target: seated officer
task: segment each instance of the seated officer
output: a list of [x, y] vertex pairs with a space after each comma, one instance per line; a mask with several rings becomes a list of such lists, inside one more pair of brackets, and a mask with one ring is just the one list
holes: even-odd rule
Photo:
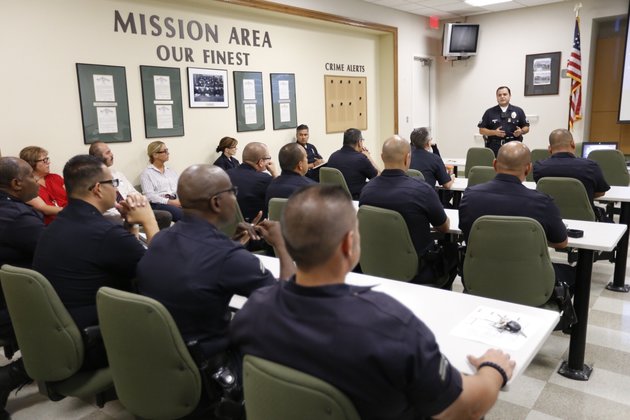
[[593, 199], [603, 196], [610, 188], [603, 175], [602, 171], [597, 162], [587, 159], [575, 156], [575, 144], [571, 132], [565, 129], [555, 129], [549, 136], [549, 145], [548, 149], [551, 154], [550, 158], [540, 160], [534, 163], [533, 168], [533, 176], [536, 183], [540, 178], [547, 177], [568, 177], [578, 179], [584, 186], [592, 205]]
[[423, 418], [432, 416], [449, 418], [480, 417], [491, 408], [504, 381], [512, 375], [514, 362], [499, 350], [489, 350], [479, 358], [469, 356], [470, 363], [479, 370], [475, 375], [465, 376], [455, 369], [441, 353], [432, 333], [410, 310], [390, 296], [367, 287], [345, 285], [345, 276], [360, 260], [360, 240], [357, 219], [351, 201], [340, 187], [327, 185], [314, 185], [296, 192], [289, 200], [283, 216], [282, 233], [287, 247], [297, 266], [297, 274], [290, 280], [254, 292], [233, 320], [230, 334], [231, 344], [241, 355], [249, 354], [271, 360], [320, 378], [336, 387], [350, 399], [363, 420], [401, 420]]
[[265, 207], [267, 210], [270, 198], [287, 198], [296, 190], [304, 186], [313, 184], [316, 182], [305, 176], [308, 170], [307, 154], [302, 146], [296, 143], [289, 143], [281, 148], [279, 154], [279, 161], [282, 171], [280, 176], [273, 179], [267, 189], [265, 201]]
[[331, 155], [326, 166], [337, 169], [343, 174], [353, 199], [358, 199], [362, 189], [366, 184], [366, 179], [371, 179], [377, 176], [379, 171], [374, 163], [368, 150], [364, 145], [361, 132], [357, 129], [352, 128], [344, 131], [343, 147]]
[[447, 172], [444, 164], [440, 156], [432, 151], [432, 147], [431, 143], [432, 139], [426, 127], [422, 127], [413, 130], [410, 136], [412, 146], [413, 146], [411, 158], [410, 168], [421, 171], [427, 183], [432, 186], [435, 186], [437, 181], [444, 189], [450, 189], [454, 182]]
[[[228, 345], [227, 331], [231, 316], [228, 305], [234, 294], [247, 296], [257, 288], [275, 283], [273, 275], [262, 267], [260, 260], [239, 244], [226, 236], [219, 230], [222, 226], [231, 223], [235, 216], [236, 196], [237, 190], [225, 172], [219, 167], [205, 164], [191, 166], [183, 172], [178, 181], [177, 192], [184, 211], [184, 218], [170, 228], [159, 233], [138, 265], [138, 286], [140, 293], [160, 301], [171, 313], [185, 341], [198, 341], [205, 357], [222, 356]], [[261, 236], [273, 246], [281, 261], [281, 278], [288, 278], [293, 272], [293, 264], [287, 253], [277, 223], [266, 220], [256, 226], [257, 232], [248, 232], [256, 239]]]
[[[363, 189], [360, 196], [359, 205], [368, 205], [393, 210], [401, 214], [405, 221], [416, 252], [421, 260], [428, 250], [434, 249], [434, 241], [431, 235], [431, 224], [435, 227], [438, 232], [444, 233], [448, 231], [450, 223], [437, 194], [433, 187], [417, 178], [407, 176], [406, 171], [409, 167], [411, 157], [409, 142], [397, 136], [393, 136], [384, 142], [381, 156], [386, 169], [378, 176], [370, 181]], [[430, 283], [435, 280], [432, 268], [429, 264], [424, 264], [413, 282], [422, 283]], [[456, 268], [456, 261], [452, 261], [452, 268]]]
[[318, 166], [324, 163], [324, 159], [313, 144], [309, 142], [309, 127], [305, 124], [301, 124], [296, 129], [296, 143], [303, 147], [307, 154], [308, 170], [305, 176], [317, 182], [319, 181], [319, 168]]
[[[259, 213], [265, 211], [265, 199], [266, 191], [273, 178], [277, 177], [277, 171], [266, 145], [259, 142], [251, 142], [246, 145], [243, 151], [242, 157], [243, 161], [240, 165], [227, 171], [232, 183], [239, 189], [238, 204], [245, 220], [251, 222], [255, 220]], [[267, 215], [263, 213], [263, 218]], [[267, 173], [265, 171], [269, 172], [271, 176]]]

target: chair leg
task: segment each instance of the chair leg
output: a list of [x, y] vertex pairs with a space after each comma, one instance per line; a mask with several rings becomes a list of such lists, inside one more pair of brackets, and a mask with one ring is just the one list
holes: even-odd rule
[[95, 395], [95, 398], [96, 404], [99, 408], [103, 408], [106, 402], [117, 400], [118, 398], [114, 387], [113, 386], [102, 392]]

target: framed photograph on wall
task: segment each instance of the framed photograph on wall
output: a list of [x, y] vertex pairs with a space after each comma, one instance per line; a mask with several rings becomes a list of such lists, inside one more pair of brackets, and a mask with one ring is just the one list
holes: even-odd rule
[[551, 52], [538, 54], [526, 55], [525, 81], [524, 96], [545, 95], [559, 94], [560, 66], [561, 52]]
[[83, 126], [84, 144], [90, 144], [98, 141], [109, 142], [131, 142], [130, 122], [125, 67], [76, 63]]
[[272, 104], [273, 120], [274, 130], [298, 127], [297, 126], [296, 103], [295, 74], [273, 73], [270, 76], [271, 82]]
[[188, 67], [189, 105], [190, 108], [226, 108], [229, 106], [228, 97], [228, 89], [227, 70], [196, 68]]
[[147, 138], [183, 136], [184, 132], [180, 68], [148, 66], [140, 66], [144, 110], [145, 128], [145, 134]]
[[244, 72], [234, 71], [234, 85], [236, 109], [237, 132], [264, 130], [265, 126], [263, 95], [262, 73], [258, 72]]

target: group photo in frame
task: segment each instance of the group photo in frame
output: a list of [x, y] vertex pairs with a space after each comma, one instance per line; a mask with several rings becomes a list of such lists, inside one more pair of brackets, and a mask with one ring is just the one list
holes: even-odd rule
[[524, 96], [547, 95], [559, 94], [560, 66], [561, 52], [544, 53], [527, 55], [526, 54]]
[[198, 68], [188, 67], [189, 105], [190, 108], [227, 108], [229, 105], [227, 70]]

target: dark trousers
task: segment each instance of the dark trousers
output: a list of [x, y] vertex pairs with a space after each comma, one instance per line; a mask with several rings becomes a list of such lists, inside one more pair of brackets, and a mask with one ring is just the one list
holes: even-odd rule
[[174, 222], [176, 222], [183, 218], [183, 211], [181, 208], [174, 206], [166, 204], [155, 203], [151, 203], [151, 207], [155, 210], [166, 211], [171, 214], [173, 223]]

